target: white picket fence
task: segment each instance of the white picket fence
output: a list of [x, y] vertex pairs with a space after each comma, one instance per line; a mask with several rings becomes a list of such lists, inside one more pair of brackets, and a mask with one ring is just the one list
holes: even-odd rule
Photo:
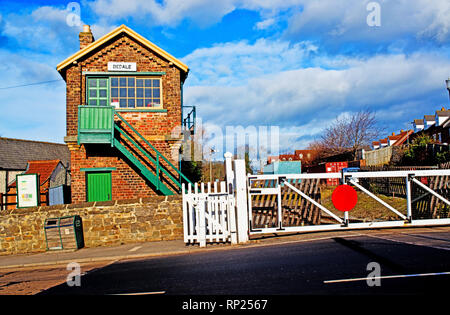
[[183, 193], [183, 209], [184, 243], [199, 243], [201, 247], [206, 246], [206, 242], [229, 242], [236, 243], [236, 228], [235, 205], [235, 199], [234, 195], [228, 192], [226, 182], [201, 184], [195, 183], [193, 188], [190, 184], [186, 187], [183, 183], [182, 189]]

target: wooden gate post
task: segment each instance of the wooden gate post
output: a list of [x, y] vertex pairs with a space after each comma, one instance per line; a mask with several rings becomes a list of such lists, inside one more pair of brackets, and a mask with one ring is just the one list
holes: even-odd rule
[[249, 239], [249, 224], [247, 204], [247, 181], [245, 164], [245, 160], [234, 160], [235, 178], [235, 184], [236, 208], [238, 243], [246, 243]]
[[224, 155], [225, 159], [225, 171], [227, 187], [227, 192], [231, 193], [235, 193], [231, 190], [234, 190], [234, 175], [232, 167], [232, 153], [228, 152], [227, 151]]

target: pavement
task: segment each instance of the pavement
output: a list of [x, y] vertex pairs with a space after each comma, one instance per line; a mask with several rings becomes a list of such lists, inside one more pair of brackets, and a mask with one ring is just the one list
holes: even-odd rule
[[440, 227], [408, 228], [364, 230], [354, 230], [326, 232], [315, 232], [278, 235], [263, 235], [244, 244], [209, 244], [203, 248], [193, 244], [186, 244], [181, 240], [146, 242], [107, 247], [84, 248], [74, 251], [50, 251], [39, 253], [29, 254], [7, 255], [0, 256], [0, 269], [56, 265], [65, 265], [71, 262], [83, 263], [96, 262], [103, 262], [156, 257], [174, 255], [190, 254], [200, 252], [246, 248], [258, 246], [266, 246], [296, 242], [303, 242], [341, 237], [361, 236], [382, 237], [395, 242], [400, 242], [439, 248], [450, 250], [450, 240], [434, 237], [426, 238], [413, 236], [418, 233], [450, 233], [450, 226], [442, 226]]

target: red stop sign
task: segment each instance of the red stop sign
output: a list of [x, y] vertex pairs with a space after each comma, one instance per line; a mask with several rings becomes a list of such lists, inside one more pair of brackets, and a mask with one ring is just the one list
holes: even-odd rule
[[357, 202], [357, 194], [354, 188], [348, 185], [340, 185], [333, 191], [332, 196], [332, 201], [335, 208], [341, 211], [345, 212], [350, 210], [354, 208]]

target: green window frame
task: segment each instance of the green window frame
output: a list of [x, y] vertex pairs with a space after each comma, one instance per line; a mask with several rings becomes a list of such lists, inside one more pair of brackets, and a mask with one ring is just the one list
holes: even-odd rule
[[111, 102], [118, 103], [118, 109], [158, 109], [162, 108], [162, 85], [161, 78], [156, 77], [130, 76], [110, 76], [110, 94]]
[[114, 75], [86, 76], [86, 104], [92, 106], [105, 106], [116, 105], [117, 110], [142, 110], [146, 111], [163, 110], [162, 76], [155, 75], [140, 75], [130, 76], [122, 75]]
[[109, 106], [109, 79], [106, 77], [87, 77], [87, 93], [86, 97], [87, 101], [87, 105], [94, 106]]

